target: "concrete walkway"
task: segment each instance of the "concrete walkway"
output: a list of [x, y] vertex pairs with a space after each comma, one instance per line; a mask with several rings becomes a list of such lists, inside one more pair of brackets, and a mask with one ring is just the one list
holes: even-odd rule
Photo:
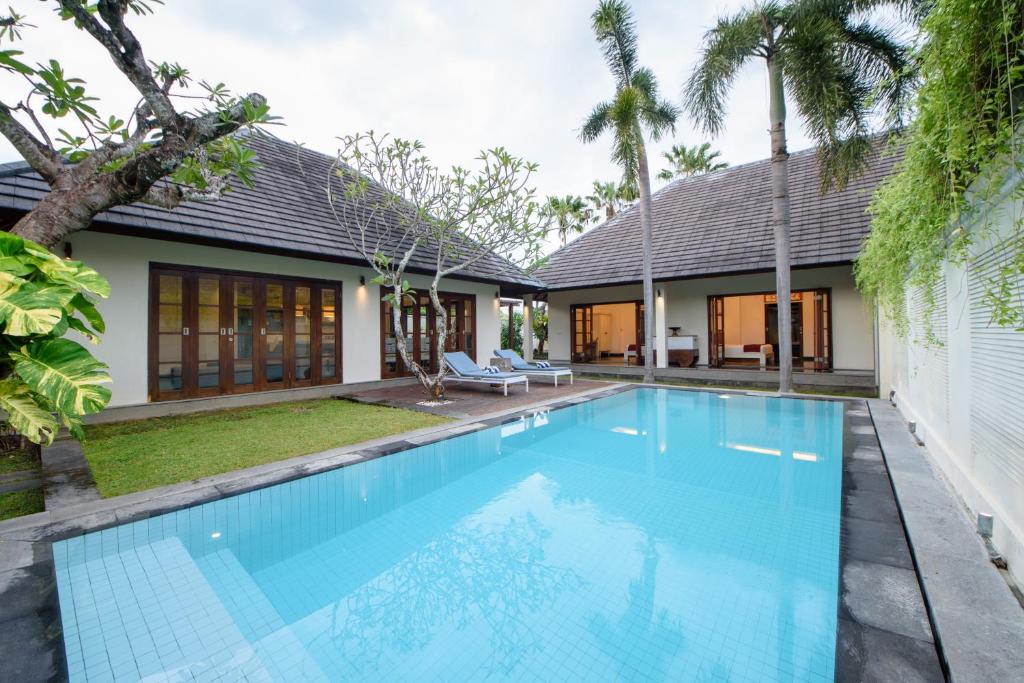
[[957, 682], [1024, 681], [1024, 611], [1001, 575], [990, 561], [983, 543], [965, 509], [928, 459], [926, 450], [917, 444], [901, 414], [886, 401], [873, 399], [869, 405], [926, 597], [933, 625], [951, 680]]
[[81, 445], [78, 441], [71, 438], [57, 441], [42, 450], [42, 472], [45, 506], [48, 511], [99, 500], [100, 496]]

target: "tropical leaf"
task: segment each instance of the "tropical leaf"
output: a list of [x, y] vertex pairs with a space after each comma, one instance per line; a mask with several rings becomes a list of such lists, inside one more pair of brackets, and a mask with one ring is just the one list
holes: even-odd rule
[[71, 296], [64, 298], [58, 288], [40, 288], [30, 283], [19, 284], [13, 281], [0, 278], [0, 325], [5, 325], [3, 333], [10, 336], [26, 336], [50, 333], [62, 319], [62, 308], [71, 300]]
[[68, 327], [75, 330], [88, 339], [93, 344], [99, 344], [101, 338], [96, 334], [86, 324], [76, 317], [68, 317], [67, 320]]
[[25, 239], [6, 231], [0, 231], [0, 256], [13, 256], [24, 252]]
[[61, 259], [43, 247], [34, 243], [24, 241], [24, 253], [20, 258], [24, 261], [33, 265], [52, 281], [69, 285], [76, 289], [84, 290], [102, 297], [109, 296], [110, 286], [106, 279], [99, 275], [97, 271], [79, 261]]
[[52, 413], [38, 403], [27, 385], [13, 378], [0, 381], [0, 408], [6, 415], [6, 419], [16, 431], [36, 443], [51, 444], [58, 427], [57, 421]]
[[15, 256], [0, 255], [0, 273], [7, 274], [20, 277], [28, 275], [34, 272], [35, 268], [30, 265], [25, 263], [19, 258]]
[[100, 385], [111, 381], [104, 363], [98, 361], [81, 345], [69, 339], [47, 339], [28, 344], [19, 351], [11, 354], [16, 374], [34, 391], [51, 401], [61, 415], [81, 415], [95, 413], [103, 409], [109, 401], [111, 393], [109, 389]]
[[71, 307], [82, 314], [86, 321], [96, 332], [101, 333], [105, 332], [105, 323], [101, 315], [92, 301], [82, 294], [77, 294], [71, 301]]
[[77, 415], [62, 414], [60, 417], [62, 422], [68, 430], [72, 437], [81, 442], [86, 440], [84, 428], [84, 423], [81, 417]]

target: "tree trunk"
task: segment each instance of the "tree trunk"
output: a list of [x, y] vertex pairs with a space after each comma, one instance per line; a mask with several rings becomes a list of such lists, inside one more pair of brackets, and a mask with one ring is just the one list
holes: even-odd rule
[[54, 189], [47, 193], [34, 208], [21, 218], [11, 230], [13, 234], [40, 244], [52, 250], [73, 233], [88, 228], [94, 216], [99, 212], [110, 206], [110, 192], [97, 183], [86, 183], [72, 190]]
[[[413, 374], [421, 384], [432, 400], [439, 400], [443, 399], [444, 390], [442, 382], [443, 376], [443, 363], [441, 363], [442, 372], [435, 377], [430, 376], [409, 353], [406, 341], [407, 334], [402, 325], [403, 313], [403, 296], [401, 284], [402, 279], [400, 275], [392, 286], [392, 290], [397, 304], [392, 304], [392, 318], [396, 341], [397, 350], [405, 367], [411, 370]], [[440, 350], [438, 351], [439, 363], [441, 360]]]
[[777, 361], [779, 366], [779, 393], [792, 392], [792, 340], [790, 262], [790, 205], [788, 185], [788, 156], [785, 126], [786, 113], [783, 78], [780, 65], [774, 59], [768, 59], [770, 110], [772, 209], [776, 264], [776, 291], [778, 318], [778, 332], [779, 348]]
[[645, 347], [643, 379], [645, 383], [654, 383], [654, 302], [653, 279], [652, 216], [650, 180], [646, 151], [642, 136], [638, 134], [638, 174], [640, 213], [641, 237], [643, 257], [644, 340]]

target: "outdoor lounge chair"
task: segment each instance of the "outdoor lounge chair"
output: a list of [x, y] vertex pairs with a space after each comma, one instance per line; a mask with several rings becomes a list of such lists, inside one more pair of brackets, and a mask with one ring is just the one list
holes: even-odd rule
[[505, 396], [508, 396], [508, 384], [525, 383], [525, 392], [529, 391], [528, 377], [524, 374], [503, 372], [493, 373], [485, 371], [463, 352], [459, 352], [447, 352], [443, 354], [444, 361], [452, 373], [445, 377], [445, 381], [476, 383], [492, 385], [502, 385]]
[[554, 386], [558, 387], [558, 378], [564, 376], [568, 376], [570, 380], [570, 384], [573, 384], [573, 373], [570, 368], [560, 367], [541, 367], [534, 363], [527, 362], [515, 351], [511, 349], [503, 349], [493, 351], [497, 357], [509, 360], [512, 364], [513, 371], [531, 376], [549, 376], [554, 378]]

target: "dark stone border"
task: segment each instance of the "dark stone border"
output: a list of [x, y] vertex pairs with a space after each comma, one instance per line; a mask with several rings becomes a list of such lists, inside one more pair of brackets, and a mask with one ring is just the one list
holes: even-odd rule
[[866, 400], [844, 400], [840, 566], [835, 681], [945, 681], [946, 677], [921, 587], [920, 577], [909, 545], [901, 513], [896, 501], [889, 473]]
[[[865, 400], [823, 396], [794, 395], [785, 399], [833, 401], [844, 403], [841, 531], [835, 680], [840, 681], [891, 680], [944, 680], [916, 572], [884, 460]], [[151, 500], [112, 509], [104, 509], [14, 533], [15, 541], [8, 541], [0, 533], [0, 628], [6, 636], [0, 640], [0, 679], [23, 682], [68, 679], [51, 547], [53, 542], [241, 494], [516, 421], [526, 417], [620, 394], [640, 387], [775, 397], [771, 394], [738, 390], [656, 385], [626, 384], [429, 433], [421, 438], [411, 437], [247, 477], [245, 481], [214, 484], [168, 496], [166, 501]], [[31, 547], [32, 561], [27, 563], [4, 557], [5, 546]]]

